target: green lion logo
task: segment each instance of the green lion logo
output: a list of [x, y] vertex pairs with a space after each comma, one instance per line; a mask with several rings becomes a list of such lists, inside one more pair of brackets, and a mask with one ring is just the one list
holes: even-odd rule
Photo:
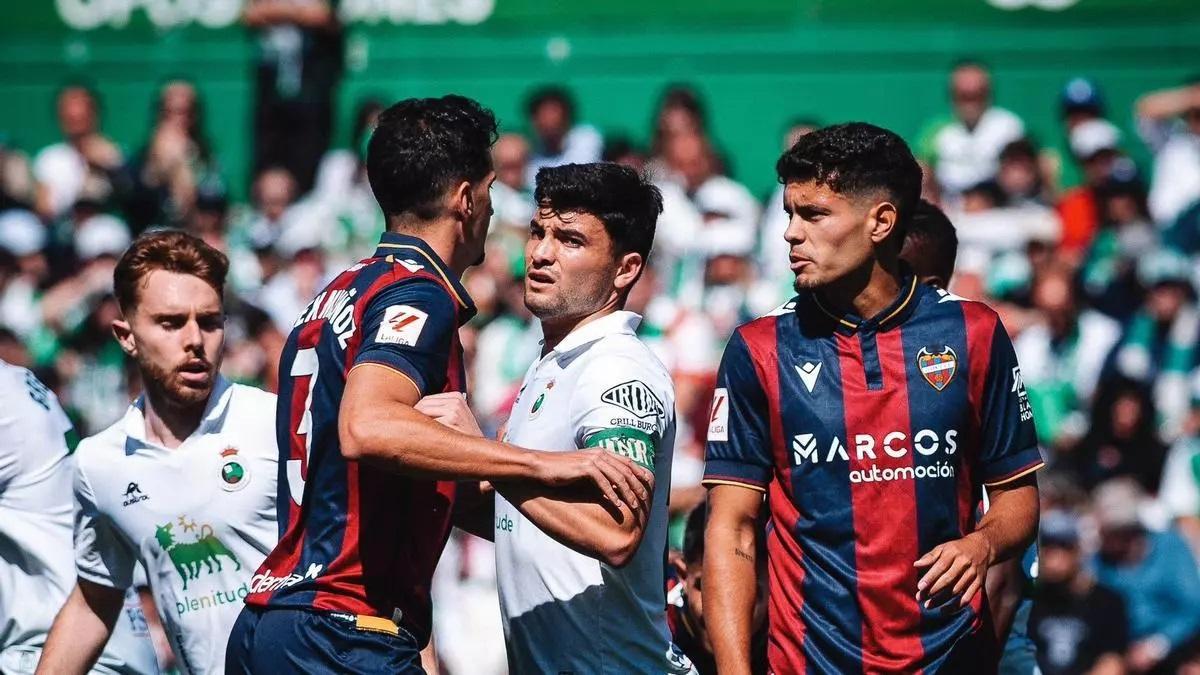
[[[201, 562], [205, 565], [207, 574], [212, 574], [215, 569], [219, 573], [223, 568], [218, 556], [224, 556], [230, 559], [235, 566], [235, 570], [240, 570], [240, 563], [234, 554], [216, 538], [210, 525], [204, 524], [199, 527], [199, 538], [193, 542], [176, 542], [172, 531], [174, 523], [157, 526], [155, 536], [160, 546], [169, 556], [183, 582], [183, 590], [187, 589], [189, 580], [194, 580], [199, 576]], [[180, 520], [185, 531], [196, 528], [194, 521], [189, 524], [182, 516]]]

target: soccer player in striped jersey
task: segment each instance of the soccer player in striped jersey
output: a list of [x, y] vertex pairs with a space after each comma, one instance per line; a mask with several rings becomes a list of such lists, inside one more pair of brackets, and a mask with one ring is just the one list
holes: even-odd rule
[[[907, 146], [896, 134], [867, 124], [853, 123], [824, 128], [802, 138], [776, 163], [790, 220], [786, 233], [798, 296], [775, 312], [738, 328], [725, 351], [710, 419], [705, 480], [711, 491], [705, 550], [705, 616], [721, 673], [748, 673], [750, 624], [755, 592], [755, 521], [766, 493], [773, 523], [767, 538], [769, 589], [768, 661], [775, 674], [871, 672], [985, 672], [995, 669], [996, 648], [982, 589], [987, 567], [1021, 552], [1035, 536], [1038, 490], [1032, 473], [1042, 465], [1031, 416], [1012, 346], [994, 311], [920, 283], [899, 259], [904, 227], [919, 199], [920, 171]], [[977, 522], [975, 509], [987, 485], [991, 509]]]
[[482, 258], [491, 208], [489, 188], [495, 176], [489, 150], [497, 135], [494, 116], [469, 98], [403, 100], [382, 113], [368, 145], [367, 170], [372, 189], [386, 217], [387, 228], [375, 253], [337, 276], [299, 317], [282, 353], [277, 434], [281, 454], [278, 502], [281, 540], [254, 575], [246, 605], [231, 635], [226, 666], [229, 673], [322, 672], [421, 673], [419, 652], [429, 640], [431, 615], [429, 592], [432, 574], [448, 535], [456, 499], [456, 480], [515, 482], [555, 487], [589, 480], [609, 502], [642, 509], [653, 482], [652, 473], [601, 447], [567, 452], [531, 451], [455, 432], [417, 411], [414, 405], [426, 395], [466, 390], [458, 328], [475, 310], [458, 277]]

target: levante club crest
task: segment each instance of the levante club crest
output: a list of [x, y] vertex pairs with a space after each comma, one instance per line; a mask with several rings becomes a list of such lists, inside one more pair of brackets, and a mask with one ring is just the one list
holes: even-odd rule
[[926, 348], [921, 349], [917, 357], [917, 363], [920, 371], [925, 380], [939, 392], [945, 389], [955, 375], [957, 368], [957, 357], [953, 349], [946, 345], [940, 353], [932, 353]]

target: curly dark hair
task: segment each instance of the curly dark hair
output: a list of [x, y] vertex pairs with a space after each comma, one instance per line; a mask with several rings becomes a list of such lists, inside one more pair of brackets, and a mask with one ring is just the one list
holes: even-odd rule
[[907, 222], [902, 256], [918, 276], [935, 276], [947, 282], [953, 277], [958, 248], [958, 239], [954, 225], [940, 208], [924, 199], [920, 199], [914, 212]]
[[780, 183], [815, 181], [842, 195], [857, 196], [883, 191], [898, 210], [899, 224], [904, 225], [915, 211], [920, 196], [922, 173], [907, 144], [894, 132], [863, 122], [851, 122], [822, 128], [802, 137], [779, 158], [776, 169]]
[[662, 197], [658, 188], [631, 168], [610, 162], [600, 162], [585, 164], [570, 164], [540, 169], [536, 177], [535, 200], [539, 206], [559, 213], [571, 211], [587, 213], [599, 219], [614, 242], [615, 254], [632, 252], [640, 253], [644, 259], [648, 258], [655, 235], [656, 221], [662, 210]]
[[440, 200], [453, 185], [464, 180], [474, 182], [481, 180], [492, 170], [490, 149], [498, 137], [494, 114], [471, 99], [455, 94], [438, 98], [408, 99], [400, 101], [381, 113], [368, 145], [367, 160], [368, 179], [376, 199], [387, 216], [410, 214], [423, 220], [435, 219], [441, 210]]

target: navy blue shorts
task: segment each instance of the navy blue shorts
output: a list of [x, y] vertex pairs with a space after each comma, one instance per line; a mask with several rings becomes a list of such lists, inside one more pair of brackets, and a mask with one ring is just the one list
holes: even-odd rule
[[418, 642], [411, 634], [389, 622], [378, 628], [363, 627], [353, 616], [292, 609], [268, 609], [245, 607], [234, 624], [227, 648], [225, 673], [253, 675], [284, 673], [381, 673], [411, 675], [424, 675]]

